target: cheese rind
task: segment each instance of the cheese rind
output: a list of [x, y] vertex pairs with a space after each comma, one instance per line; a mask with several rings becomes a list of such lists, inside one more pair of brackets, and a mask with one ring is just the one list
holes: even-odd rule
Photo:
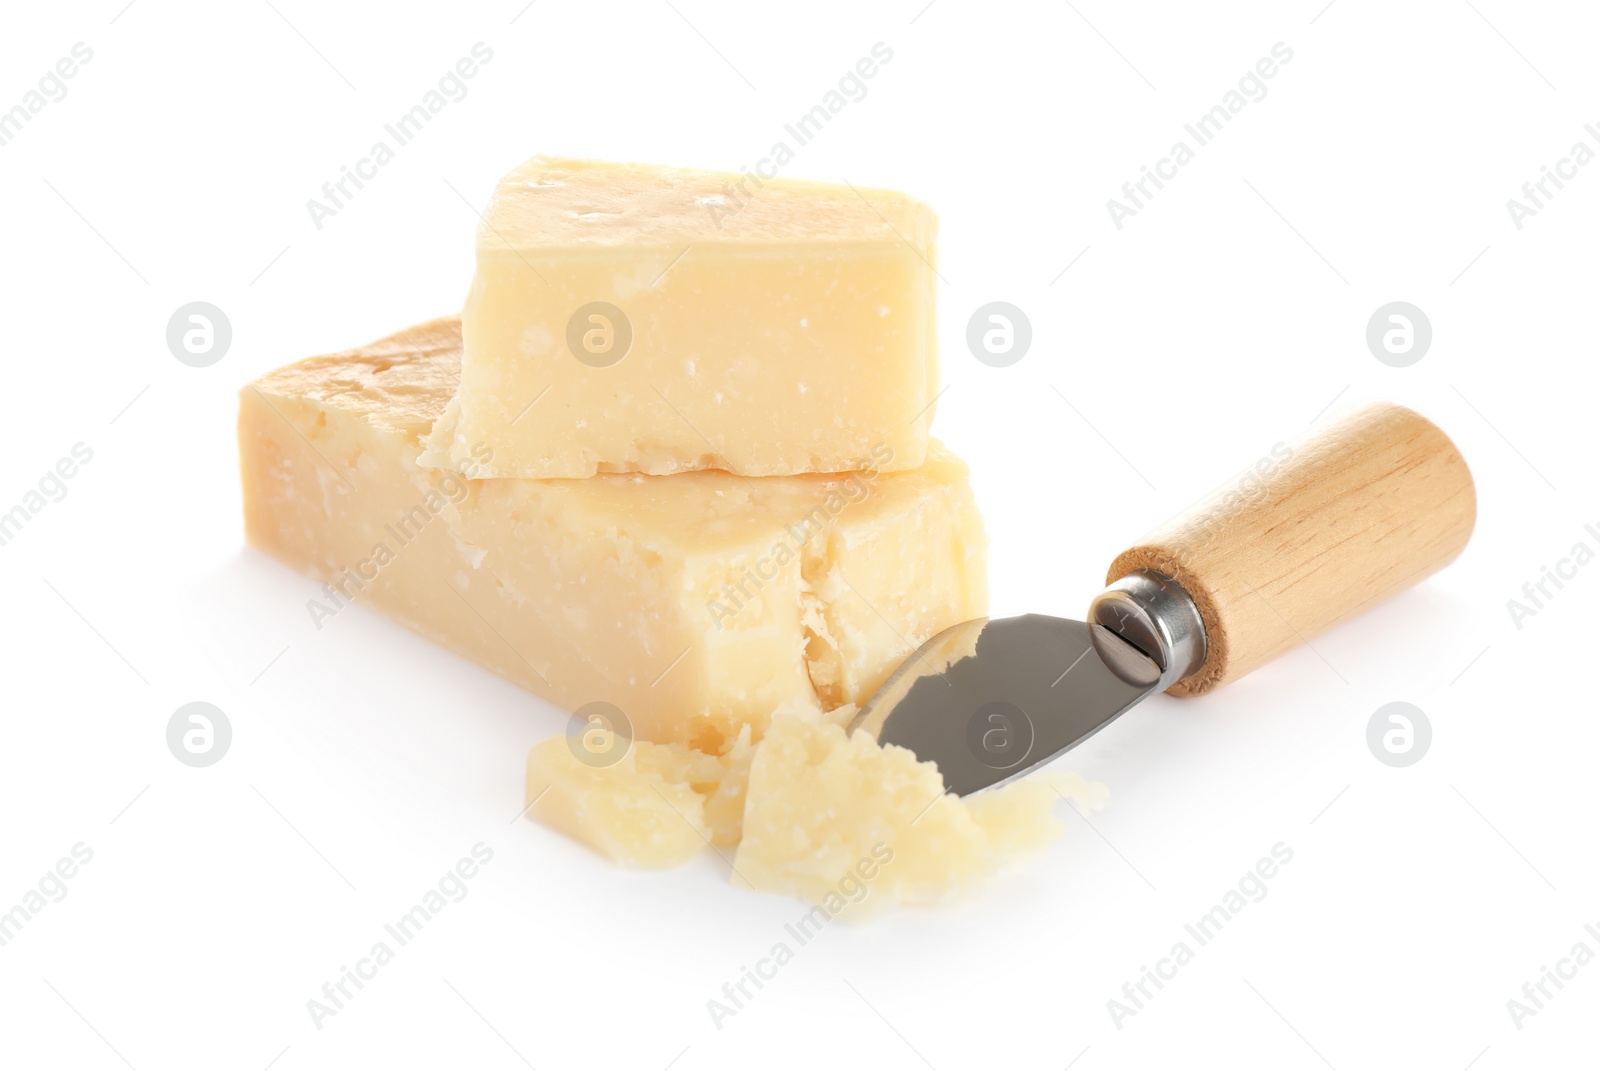
[[[586, 480], [470, 479], [415, 464], [421, 441], [456, 387], [461, 357], [458, 322], [440, 319], [359, 349], [301, 362], [265, 376], [242, 392], [239, 424], [247, 537], [253, 545], [327, 584], [317, 627], [350, 600], [367, 604], [568, 710], [599, 701], [619, 707], [639, 739], [698, 744], [704, 752], [724, 752], [747, 724], [758, 738], [774, 709], [791, 702], [813, 709], [863, 700], [915, 646], [945, 627], [987, 613], [983, 533], [962, 462], [935, 443], [918, 469], [751, 479], [713, 470], [671, 476], [605, 475]], [[497, 456], [490, 447], [477, 447], [479, 469]]]
[[934, 315], [936, 219], [926, 207], [900, 193], [783, 179], [764, 180], [757, 189], [745, 175], [540, 157], [500, 181], [478, 232], [476, 273], [463, 313], [466, 354], [460, 389], [427, 442], [424, 465], [460, 469], [482, 443], [495, 452], [481, 476], [586, 477], [599, 472], [671, 473], [716, 467], [749, 476], [848, 471], [874, 464], [886, 471], [913, 469], [924, 463], [938, 384]]

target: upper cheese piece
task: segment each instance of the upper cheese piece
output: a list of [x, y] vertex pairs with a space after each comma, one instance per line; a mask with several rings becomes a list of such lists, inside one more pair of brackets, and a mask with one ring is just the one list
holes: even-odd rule
[[586, 477], [599, 472], [673, 473], [714, 467], [749, 476], [916, 468], [924, 462], [938, 379], [935, 340], [935, 217], [928, 208], [900, 193], [751, 175], [537, 157], [500, 180], [477, 237], [477, 271], [463, 314], [465, 353], [460, 389], [427, 441], [424, 466], [460, 469], [474, 461], [474, 446], [494, 451], [481, 476]]
[[[714, 470], [663, 477], [616, 473], [585, 480], [469, 479], [416, 465], [419, 443], [457, 386], [461, 356], [459, 322], [441, 319], [358, 349], [301, 362], [265, 376], [241, 392], [240, 427], [247, 534], [251, 544], [328, 584], [328, 599], [364, 602], [569, 710], [600, 701], [622, 710], [638, 738], [721, 751], [749, 724], [759, 737], [774, 709], [788, 702], [824, 710], [863, 701], [915, 647], [945, 627], [986, 614], [985, 541], [963, 463], [935, 442], [918, 469], [753, 479]], [[480, 445], [469, 456], [479, 473], [499, 460], [499, 450]]]

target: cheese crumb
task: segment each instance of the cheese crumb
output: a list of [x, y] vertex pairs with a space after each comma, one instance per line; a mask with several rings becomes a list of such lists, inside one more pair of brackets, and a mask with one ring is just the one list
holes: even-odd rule
[[1016, 860], [1040, 850], [1061, 831], [1054, 805], [1065, 796], [1087, 811], [1104, 806], [1106, 788], [1073, 775], [1052, 780], [1040, 775], [965, 799], [946, 792], [938, 768], [900, 747], [880, 747], [867, 733], [846, 734], [854, 706], [821, 713], [790, 704], [776, 711], [764, 738], [754, 742], [748, 725], [722, 754], [710, 754], [677, 744], [634, 743], [619, 762], [600, 769], [589, 767], [560, 737], [538, 744], [529, 755], [527, 788], [530, 817], [587, 843], [624, 866], [651, 868], [678, 866], [706, 845], [738, 848], [731, 862], [734, 883], [822, 903], [848, 879], [866, 886], [866, 911], [945, 902]]
[[662, 771], [666, 764], [653, 754], [656, 745], [638, 743], [611, 766], [594, 766], [579, 758], [565, 736], [549, 738], [530, 749], [527, 762], [527, 789], [530, 813], [543, 823], [588, 844], [621, 865], [651, 869], [679, 866], [706, 845], [709, 837], [703, 798], [684, 780], [667, 780]]

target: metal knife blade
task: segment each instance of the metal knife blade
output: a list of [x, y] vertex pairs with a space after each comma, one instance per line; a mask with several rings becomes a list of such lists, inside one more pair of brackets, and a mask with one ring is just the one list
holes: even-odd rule
[[1160, 686], [1163, 668], [1148, 656], [1101, 625], [1031, 614], [1013, 618], [972, 620], [947, 629], [925, 643], [895, 671], [865, 705], [850, 727], [873, 733], [880, 743], [900, 745], [937, 764], [949, 791], [964, 795], [1000, 785], [1034, 768], [1088, 738]]

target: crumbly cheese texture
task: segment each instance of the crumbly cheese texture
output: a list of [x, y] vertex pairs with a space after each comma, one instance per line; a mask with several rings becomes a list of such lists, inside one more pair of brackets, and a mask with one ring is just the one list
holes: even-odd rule
[[[774, 710], [789, 703], [815, 711], [863, 702], [916, 645], [949, 626], [987, 613], [984, 536], [963, 463], [935, 442], [917, 469], [754, 479], [714, 470], [663, 477], [617, 473], [584, 480], [471, 479], [416, 464], [422, 441], [458, 387], [462, 357], [459, 321], [444, 318], [358, 349], [300, 362], [265, 376], [242, 391], [239, 427], [247, 536], [251, 544], [328, 585], [322, 604], [365, 603], [568, 710], [603, 701], [622, 710], [637, 740], [691, 744], [710, 754], [727, 752], [747, 724], [759, 738]], [[479, 443], [471, 453], [479, 476], [500, 454]]]
[[965, 799], [947, 793], [939, 770], [899, 746], [881, 747], [865, 733], [848, 734], [837, 725], [796, 715], [776, 721], [751, 764], [741, 843], [733, 864], [741, 878], [764, 890], [792, 893], [815, 903], [824, 899], [865, 859], [880, 863], [870, 891], [888, 904], [938, 903], [1014, 858], [1045, 846], [1061, 829], [1053, 811], [1059, 796], [1043, 781], [1026, 781]]
[[894, 191], [698, 170], [538, 157], [499, 182], [478, 232], [475, 277], [464, 309], [465, 361], [459, 391], [427, 440], [424, 465], [458, 469], [478, 461], [476, 446], [494, 451], [479, 476], [586, 477], [599, 472], [673, 473], [717, 467], [748, 476], [917, 468], [927, 459], [938, 377], [935, 335], [935, 216], [925, 205]]
[[723, 755], [708, 754], [679, 744], [630, 743], [614, 762], [588, 756], [583, 743], [564, 736], [549, 738], [529, 750], [526, 772], [526, 808], [536, 820], [588, 844], [615, 862], [633, 868], [656, 869], [679, 865], [708, 845], [729, 846], [739, 844], [751, 762], [757, 750], [746, 727]]
[[709, 845], [738, 846], [730, 861], [733, 882], [759, 890], [789, 894], [829, 908], [829, 914], [945, 902], [1047, 844], [1061, 829], [1054, 808], [1065, 797], [1087, 811], [1104, 805], [1105, 788], [1072, 775], [1040, 775], [965, 799], [946, 793], [938, 768], [897, 746], [881, 747], [865, 733], [845, 733], [852, 707], [826, 715], [791, 707], [775, 714], [763, 739], [753, 745], [746, 736], [720, 757], [684, 747], [636, 743], [615, 761], [596, 769], [564, 736], [543, 742], [529, 752], [526, 789], [530, 817], [589, 844], [614, 861], [633, 867], [674, 866]]
[[[631, 867], [650, 869], [678, 866], [711, 842], [704, 798], [690, 785], [696, 767], [716, 763], [709, 756], [697, 764], [686, 749], [638, 742], [611, 765], [589, 765], [576, 754], [566, 736], [546, 739], [529, 752], [527, 767], [528, 809], [540, 822], [588, 844], [615, 861]], [[715, 777], [715, 770], [697, 776]]]

